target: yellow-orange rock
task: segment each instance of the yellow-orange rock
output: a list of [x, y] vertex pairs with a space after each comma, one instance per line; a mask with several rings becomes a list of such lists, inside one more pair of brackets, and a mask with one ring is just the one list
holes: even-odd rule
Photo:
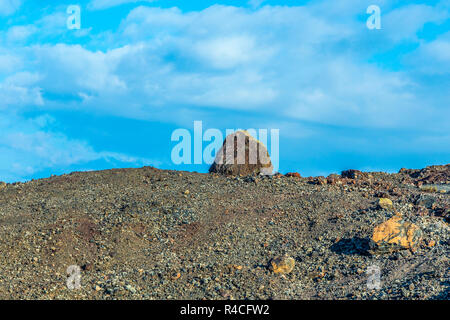
[[292, 177], [301, 178], [301, 175], [297, 172], [290, 172], [285, 175], [287, 177]]
[[393, 204], [391, 200], [387, 198], [380, 198], [378, 203], [381, 208], [385, 209], [389, 209], [393, 208]]
[[421, 231], [418, 226], [410, 222], [405, 221], [402, 216], [397, 215], [374, 228], [374, 231], [372, 239], [377, 245], [379, 250], [390, 249], [414, 249], [419, 244], [421, 237]]
[[295, 261], [293, 258], [285, 256], [279, 256], [281, 257], [276, 257], [270, 261], [269, 269], [275, 273], [286, 274], [292, 272], [295, 266]]
[[181, 273], [174, 273], [173, 275], [172, 273], [171, 279], [175, 281], [176, 280], [180, 278], [181, 277]]

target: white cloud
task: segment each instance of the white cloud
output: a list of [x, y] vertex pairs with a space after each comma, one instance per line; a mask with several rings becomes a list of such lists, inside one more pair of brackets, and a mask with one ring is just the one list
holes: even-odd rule
[[93, 0], [88, 4], [88, 8], [91, 10], [101, 10], [120, 5], [128, 3], [149, 2], [153, 2], [156, 0]]
[[391, 11], [382, 16], [382, 27], [388, 38], [397, 41], [408, 40], [417, 38], [417, 32], [423, 27], [425, 23], [440, 23], [450, 18], [450, 14], [448, 10], [443, 10], [438, 6], [432, 6], [420, 4], [410, 4]]
[[85, 49], [79, 45], [72, 45], [59, 44], [52, 46], [48, 45], [44, 46], [35, 46], [31, 49], [36, 58], [36, 62], [40, 72], [43, 76], [41, 84], [45, 89], [52, 92], [69, 93], [86, 91], [95, 94], [107, 94], [120, 92], [126, 89], [126, 84], [116, 75], [113, 72], [121, 58], [122, 52], [127, 52], [126, 48], [114, 50], [104, 53], [99, 51], [93, 52]]
[[[336, 125], [380, 127], [412, 127], [433, 109], [429, 100], [420, 100], [421, 85], [408, 74], [383, 70], [364, 61], [368, 53], [349, 50], [344, 44], [355, 41], [364, 47], [368, 31], [363, 23], [359, 26], [354, 18], [346, 24], [340, 18], [331, 19], [335, 11], [344, 7], [355, 13], [355, 9], [346, 2], [333, 4], [322, 2], [311, 6], [289, 7], [276, 7], [266, 6], [257, 10], [216, 5], [201, 11], [184, 13], [177, 8], [164, 9], [141, 6], [132, 10], [110, 40], [118, 45], [115, 49], [93, 51], [79, 45], [35, 45], [25, 51], [29, 61], [28, 69], [39, 70], [40, 77], [33, 86], [17, 85], [13, 88], [5, 83], [0, 84], [0, 95], [6, 96], [8, 92], [17, 94], [22, 90], [26, 101], [58, 107], [55, 102], [39, 100], [40, 94], [72, 95], [75, 102], [65, 101], [59, 107], [66, 108], [74, 106], [104, 113], [140, 118], [163, 118], [178, 108], [218, 108], [259, 111], [279, 116]], [[413, 14], [413, 27], [396, 31], [392, 39], [413, 39], [418, 27], [427, 21], [437, 21], [441, 16], [431, 7], [406, 6], [406, 9], [391, 10], [391, 20]], [[436, 53], [437, 46], [442, 49], [441, 58], [445, 58], [445, 43], [436, 43], [428, 51]], [[62, 22], [62, 17], [52, 16], [46, 20]], [[422, 16], [417, 9], [424, 9]]]
[[257, 8], [261, 6], [266, 0], [249, 0], [248, 3], [252, 8]]
[[49, 130], [49, 125], [55, 121], [49, 116], [43, 116], [32, 119], [26, 119], [16, 115], [12, 112], [8, 112], [6, 117], [0, 119], [0, 130], [2, 134], [0, 137], [0, 176], [2, 180], [11, 182], [24, 180], [30, 176], [46, 169], [52, 168], [56, 170], [59, 168], [66, 168], [78, 164], [83, 164], [98, 160], [120, 162], [125, 164], [142, 166], [147, 165], [159, 165], [161, 162], [143, 158], [130, 156], [121, 153], [95, 150], [83, 141], [69, 138], [63, 134]]
[[3, 30], [0, 30], [0, 43], [4, 42], [11, 47], [18, 47], [30, 45], [30, 43], [41, 43], [54, 42], [54, 39], [58, 37], [59, 39], [67, 37], [84, 37], [91, 35], [92, 27], [85, 28], [82, 22], [80, 30], [68, 30], [66, 25], [68, 16], [65, 11], [65, 6], [61, 6], [56, 7], [55, 11], [44, 15], [31, 24], [19, 25], [13, 25], [7, 29]]
[[418, 115], [431, 111], [423, 104], [418, 106], [414, 90], [415, 84], [408, 79], [405, 74], [383, 71], [369, 65], [358, 65], [343, 56], [332, 60], [323, 61], [321, 66], [317, 67], [313, 74], [309, 73], [304, 76], [299, 75], [298, 81], [303, 85], [293, 93], [286, 112], [291, 117], [320, 123], [356, 127], [389, 127], [394, 128], [413, 126], [415, 116], [411, 120], [411, 115]]
[[26, 40], [39, 29], [32, 25], [27, 25], [25, 26], [12, 26], [12, 27], [8, 29], [6, 36], [7, 41], [13, 42]]
[[429, 42], [423, 41], [417, 50], [410, 54], [405, 59], [406, 63], [415, 70], [430, 75], [441, 75], [450, 74], [450, 32], [448, 32]]
[[8, 74], [16, 70], [20, 67], [22, 63], [21, 59], [17, 56], [7, 52], [8, 53], [0, 53], [0, 75], [4, 74]]
[[68, 16], [65, 11], [59, 10], [52, 13], [44, 16], [35, 23], [39, 28], [40, 32], [47, 34], [59, 34], [67, 31], [67, 20]]
[[213, 68], [222, 69], [227, 69], [245, 65], [253, 62], [262, 60], [269, 61], [270, 57], [274, 52], [274, 50], [269, 48], [259, 48], [251, 36], [238, 35], [227, 37], [214, 37], [211, 39], [201, 40], [195, 43], [194, 46], [195, 55], [200, 59], [209, 63]]
[[448, 40], [436, 40], [438, 41], [434, 41], [427, 45], [424, 49], [430, 56], [434, 58], [438, 61], [443, 62], [448, 64], [450, 61], [450, 41]]
[[[235, 109], [341, 126], [411, 128], [424, 119], [446, 111], [433, 108], [435, 101], [424, 97], [428, 89], [411, 73], [385, 70], [365, 61], [377, 50], [367, 39], [368, 31], [364, 23], [353, 17], [366, 2], [360, 1], [353, 5], [348, 1], [336, 3], [323, 2], [297, 7], [266, 6], [257, 10], [216, 5], [203, 10], [183, 13], [179, 8], [162, 9], [143, 6], [133, 9], [122, 22], [117, 33], [109, 33], [109, 42], [117, 44], [115, 49], [93, 51], [79, 45], [36, 45], [22, 50], [27, 57], [26, 69], [39, 71], [39, 77], [32, 85], [0, 82], [0, 95], [11, 104], [20, 96], [25, 98], [21, 105], [29, 103], [65, 108], [73, 107], [133, 118], [164, 119], [174, 112], [193, 108], [209, 110], [213, 108]], [[414, 5], [392, 10], [387, 16], [385, 28], [395, 27], [389, 21], [402, 21], [411, 16], [411, 26], [396, 30], [393, 35], [383, 34], [392, 41], [418, 41], [414, 35], [425, 22], [440, 22], [443, 15], [431, 7]], [[421, 56], [435, 59], [444, 64], [447, 58], [447, 39], [439, 39], [420, 48]], [[72, 96], [74, 101], [42, 101], [45, 93]], [[62, 17], [51, 16], [50, 21], [62, 21]], [[352, 42], [358, 43], [358, 50], [353, 50]], [[335, 14], [344, 11], [345, 19]], [[17, 98], [8, 100], [8, 93]], [[438, 115], [437, 122], [445, 121]]]
[[39, 106], [43, 105], [43, 101], [41, 92], [41, 88], [37, 84], [39, 78], [38, 74], [27, 72], [20, 72], [7, 76], [3, 82], [0, 82], [0, 110], [12, 108], [17, 109], [23, 106], [28, 106], [30, 105]]
[[12, 14], [17, 11], [20, 7], [22, 3], [22, 1], [20, 0], [1, 0], [0, 3], [0, 16], [7, 16]]

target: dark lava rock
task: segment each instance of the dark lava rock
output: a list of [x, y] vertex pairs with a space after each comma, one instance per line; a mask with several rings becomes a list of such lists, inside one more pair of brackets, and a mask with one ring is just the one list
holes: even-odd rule
[[363, 176], [363, 172], [362, 172], [358, 170], [351, 169], [349, 170], [342, 171], [341, 176], [344, 178], [356, 179]]

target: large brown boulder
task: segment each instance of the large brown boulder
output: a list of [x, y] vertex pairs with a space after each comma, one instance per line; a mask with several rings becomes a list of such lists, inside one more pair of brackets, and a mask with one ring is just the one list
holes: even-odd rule
[[273, 167], [266, 146], [262, 143], [254, 138], [246, 131], [236, 131], [226, 137], [221, 149], [218, 151], [214, 162], [211, 166], [209, 170], [210, 173], [216, 173], [226, 175], [241, 175], [243, 176], [259, 174], [266, 175], [271, 175], [273, 172]]

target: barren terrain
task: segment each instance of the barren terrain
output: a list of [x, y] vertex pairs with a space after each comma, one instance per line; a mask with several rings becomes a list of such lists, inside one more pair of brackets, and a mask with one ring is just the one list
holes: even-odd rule
[[[75, 173], [22, 183], [0, 185], [0, 298], [5, 299], [449, 299], [450, 189], [450, 165], [429, 167], [421, 170], [401, 170], [398, 174], [346, 172], [341, 176], [303, 178], [295, 175], [232, 177], [208, 174], [159, 170], [151, 167]], [[368, 253], [368, 246], [374, 227], [393, 216], [396, 211], [421, 228], [423, 237], [417, 251], [402, 250], [379, 254]], [[287, 255], [295, 260], [294, 270], [287, 274], [276, 274], [268, 268], [271, 258]], [[73, 264], [81, 267], [81, 288], [72, 290], [66, 288], [67, 268]], [[381, 289], [367, 289], [367, 268], [374, 265], [381, 269]], [[394, 208], [384, 209], [378, 205], [379, 198], [390, 198]]]

